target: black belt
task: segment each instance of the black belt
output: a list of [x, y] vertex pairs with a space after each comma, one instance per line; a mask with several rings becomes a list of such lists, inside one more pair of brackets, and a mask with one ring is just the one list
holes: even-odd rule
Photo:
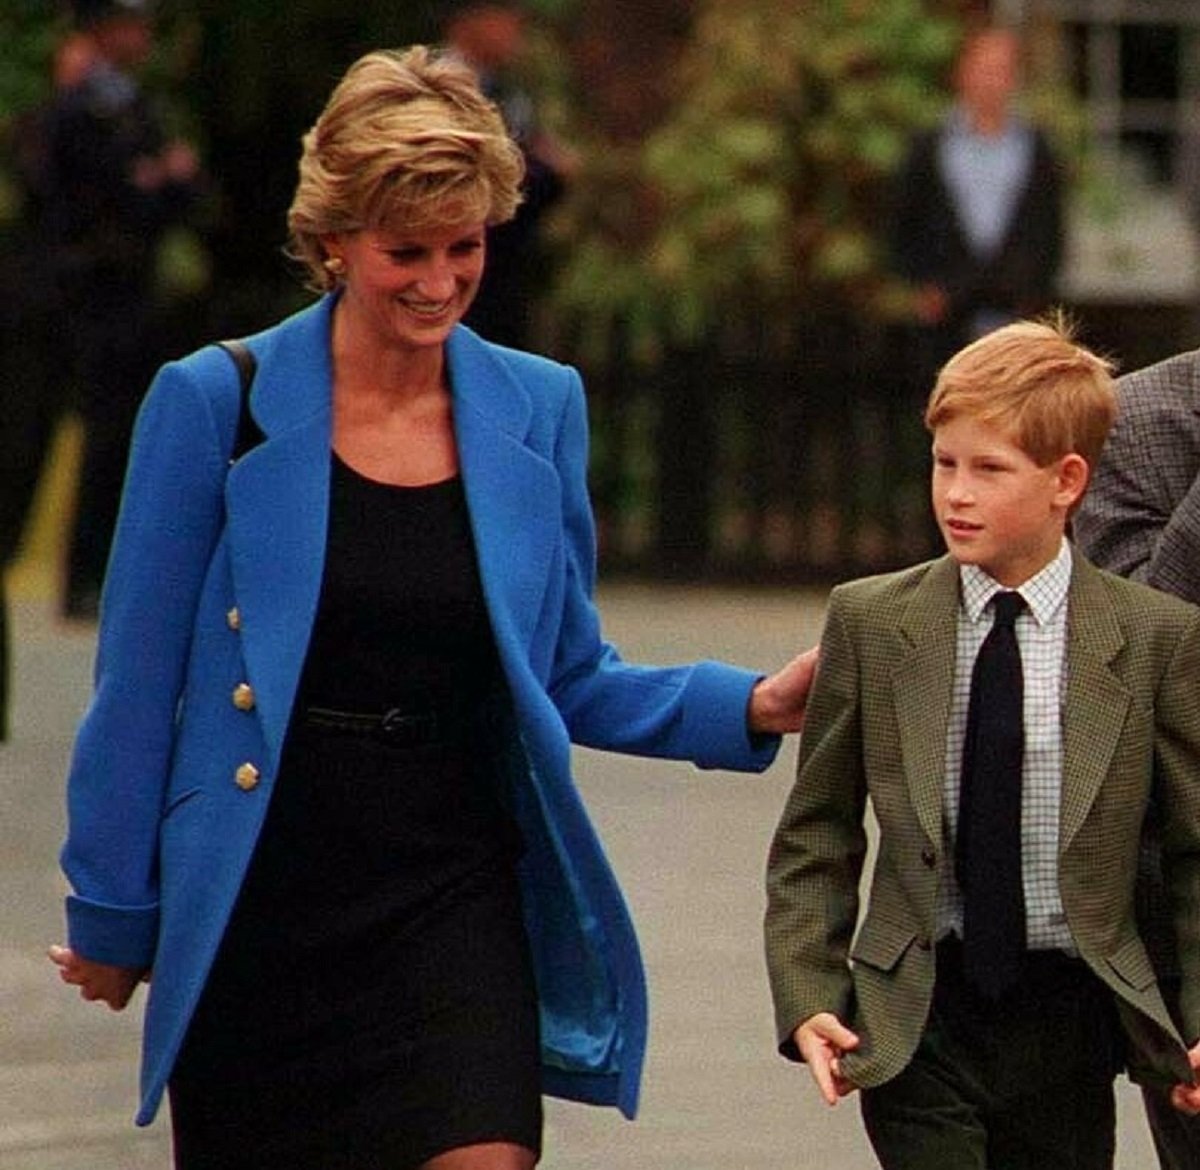
[[395, 707], [380, 713], [363, 713], [313, 706], [302, 708], [301, 715], [304, 726], [331, 733], [372, 738], [398, 746], [416, 746], [463, 739], [468, 729], [468, 721], [461, 712], [450, 710], [411, 711]]

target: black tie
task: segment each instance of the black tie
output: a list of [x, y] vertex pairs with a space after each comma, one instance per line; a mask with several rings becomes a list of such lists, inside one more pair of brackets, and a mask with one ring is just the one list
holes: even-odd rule
[[989, 997], [997, 997], [1015, 982], [1025, 946], [1025, 919], [1021, 856], [1021, 804], [1023, 747], [1023, 675], [1014, 622], [1026, 604], [1019, 594], [1010, 591], [997, 593], [993, 599], [994, 623], [980, 649], [973, 669], [963, 755], [956, 854], [957, 874], [964, 901], [963, 916], [964, 971], [971, 983]]

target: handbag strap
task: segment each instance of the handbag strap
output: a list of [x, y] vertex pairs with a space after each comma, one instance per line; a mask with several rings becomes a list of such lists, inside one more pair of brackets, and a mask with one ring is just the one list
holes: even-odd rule
[[255, 356], [242, 340], [225, 340], [217, 343], [230, 357], [237, 369], [240, 381], [240, 401], [238, 423], [234, 442], [229, 459], [230, 467], [266, 437], [250, 413], [250, 396], [257, 365]]

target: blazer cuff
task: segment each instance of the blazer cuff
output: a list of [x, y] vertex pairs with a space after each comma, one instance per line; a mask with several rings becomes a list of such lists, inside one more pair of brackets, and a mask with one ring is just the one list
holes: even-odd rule
[[66, 910], [69, 945], [77, 954], [92, 961], [133, 969], [149, 968], [153, 962], [158, 932], [159, 910], [157, 905], [141, 907], [117, 907], [91, 901], [76, 895], [67, 895]]
[[751, 690], [763, 675], [719, 662], [703, 661], [694, 665], [684, 706], [685, 727], [689, 736], [697, 746], [693, 758], [698, 767], [757, 772], [765, 770], [774, 760], [782, 741], [780, 736], [751, 734], [747, 716]]

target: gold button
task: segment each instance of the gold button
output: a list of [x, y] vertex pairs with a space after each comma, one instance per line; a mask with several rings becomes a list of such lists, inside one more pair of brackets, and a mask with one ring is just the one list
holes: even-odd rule
[[227, 611], [226, 618], [228, 626], [231, 630], [238, 631], [241, 626], [240, 610], [235, 606]]
[[247, 762], [239, 766], [235, 774], [235, 781], [238, 787], [244, 791], [249, 792], [257, 786], [260, 775], [259, 769], [253, 763]]
[[241, 682], [232, 690], [232, 703], [239, 711], [248, 712], [254, 709], [255, 703], [255, 697], [253, 689], [248, 683]]

